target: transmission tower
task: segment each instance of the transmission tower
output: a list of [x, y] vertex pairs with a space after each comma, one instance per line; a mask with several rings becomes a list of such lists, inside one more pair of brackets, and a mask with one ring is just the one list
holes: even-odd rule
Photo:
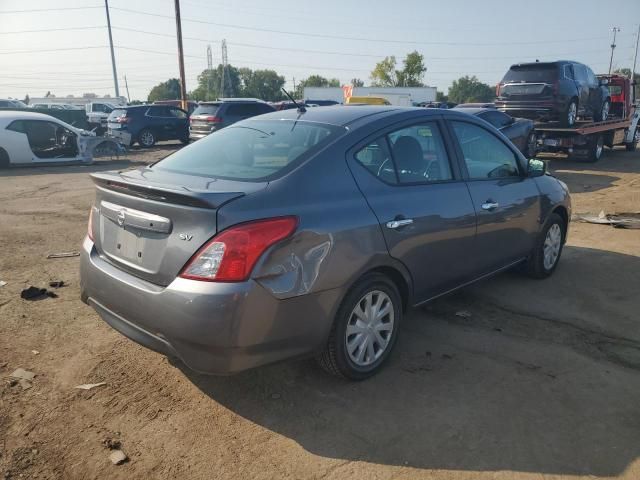
[[207, 47], [207, 100], [212, 100], [211, 93], [211, 87], [213, 70], [212, 53], [211, 47], [209, 44]]
[[222, 97], [233, 97], [234, 93], [233, 91], [233, 87], [231, 83], [230, 74], [228, 66], [227, 48], [226, 39], [223, 39], [221, 43], [222, 55], [222, 69], [223, 69], [221, 77], [220, 93]]

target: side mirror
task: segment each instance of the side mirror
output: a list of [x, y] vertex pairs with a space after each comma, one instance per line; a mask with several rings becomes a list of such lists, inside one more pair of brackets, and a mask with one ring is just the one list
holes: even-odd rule
[[609, 79], [604, 78], [600, 78], [599, 81], [599, 85], [602, 86], [608, 86], [610, 82], [609, 83]]
[[529, 177], [539, 177], [545, 174], [547, 170], [545, 162], [534, 158], [528, 160], [528, 165], [527, 172]]

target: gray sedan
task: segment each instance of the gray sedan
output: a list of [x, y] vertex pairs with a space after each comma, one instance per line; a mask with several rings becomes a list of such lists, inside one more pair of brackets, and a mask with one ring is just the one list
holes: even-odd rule
[[182, 360], [189, 367], [200, 372], [226, 374], [290, 358], [315, 356], [326, 371], [352, 379], [364, 379], [379, 370], [391, 353], [407, 309], [519, 264], [526, 273], [539, 279], [551, 275], [558, 264], [572, 212], [567, 186], [546, 172], [544, 162], [526, 159], [499, 131], [475, 117], [454, 111], [370, 106], [351, 108], [339, 106], [305, 111], [288, 110], [255, 117], [214, 133], [150, 166], [123, 172], [95, 173], [96, 196], [82, 250], [81, 269], [81, 296], [116, 330], [147, 347]]

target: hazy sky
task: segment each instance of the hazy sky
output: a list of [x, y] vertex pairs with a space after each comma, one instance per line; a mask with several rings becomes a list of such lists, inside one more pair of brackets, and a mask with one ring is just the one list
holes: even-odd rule
[[[454, 79], [466, 74], [473, 75], [492, 85], [500, 79], [510, 64], [523, 61], [562, 59], [573, 59], [589, 64], [596, 73], [608, 71], [612, 26], [620, 27], [613, 67], [631, 67], [640, 15], [640, 0], [454, 0], [442, 1], [420, 0], [371, 1], [355, 0], [272, 0], [265, 2], [254, 0], [181, 0], [188, 91], [196, 87], [196, 77], [206, 66], [206, 46], [211, 43], [214, 66], [221, 61], [220, 40], [227, 39], [229, 64], [240, 67], [271, 68], [287, 78], [287, 87], [312, 74], [339, 78], [343, 84], [356, 76], [368, 82], [373, 65], [388, 55], [395, 55], [399, 60], [414, 49], [423, 54], [428, 68], [424, 82], [445, 91]], [[0, 97], [42, 96], [49, 90], [57, 96], [89, 92], [114, 94], [103, 0], [0, 0]], [[173, 0], [109, 0], [121, 94], [125, 96], [124, 75], [128, 80], [131, 99], [145, 99], [152, 86], [178, 74]], [[44, 11], [16, 12], [37, 9], [48, 9]]]

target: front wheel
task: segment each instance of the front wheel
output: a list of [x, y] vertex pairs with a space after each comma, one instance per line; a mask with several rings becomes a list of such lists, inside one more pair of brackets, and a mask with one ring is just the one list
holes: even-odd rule
[[557, 213], [551, 214], [537, 240], [536, 244], [527, 261], [526, 266], [526, 272], [530, 277], [540, 279], [549, 277], [555, 270], [560, 259], [566, 233], [566, 226], [564, 221]]
[[377, 373], [388, 358], [397, 338], [398, 331], [402, 316], [402, 306], [401, 299], [397, 286], [386, 276], [379, 273], [371, 273], [359, 280], [350, 290], [339, 307], [327, 344], [317, 359], [321, 367], [331, 374], [353, 380], [363, 380]]
[[636, 128], [632, 138], [632, 142], [630, 143], [626, 143], [625, 146], [626, 150], [631, 152], [635, 151], [638, 143], [640, 143], [640, 129]]
[[0, 169], [2, 169], [9, 168], [10, 164], [10, 160], [8, 155], [6, 151], [4, 149], [0, 148]]

